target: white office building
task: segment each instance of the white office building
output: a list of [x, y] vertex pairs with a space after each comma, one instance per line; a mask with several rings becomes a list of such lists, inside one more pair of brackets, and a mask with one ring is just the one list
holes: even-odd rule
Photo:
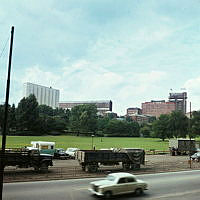
[[49, 106], [53, 108], [57, 108], [59, 103], [59, 90], [55, 89], [54, 89], [51, 87], [47, 87], [31, 83], [27, 82], [28, 83], [24, 83], [24, 97], [28, 97], [30, 94], [34, 94], [39, 104], [40, 105], [44, 105], [42, 104]]

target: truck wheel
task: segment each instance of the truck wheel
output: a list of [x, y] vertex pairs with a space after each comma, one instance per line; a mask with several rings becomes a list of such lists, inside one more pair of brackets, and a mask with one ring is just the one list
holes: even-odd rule
[[124, 163], [122, 165], [124, 170], [129, 170], [130, 168], [130, 164]]
[[86, 168], [83, 164], [82, 167], [82, 171], [85, 171]]
[[39, 171], [39, 167], [38, 166], [34, 166], [34, 170], [38, 172]]
[[94, 166], [90, 166], [90, 172], [94, 173], [97, 172], [98, 168], [96, 165], [92, 165]]
[[46, 163], [42, 163], [40, 167], [40, 169], [41, 171], [46, 173], [47, 171], [48, 173], [48, 164]]
[[108, 199], [112, 197], [112, 192], [110, 191], [106, 191], [104, 194], [105, 199]]
[[89, 166], [87, 164], [85, 167], [85, 171], [88, 172], [89, 172]]
[[136, 164], [136, 169], [140, 169], [140, 164]]

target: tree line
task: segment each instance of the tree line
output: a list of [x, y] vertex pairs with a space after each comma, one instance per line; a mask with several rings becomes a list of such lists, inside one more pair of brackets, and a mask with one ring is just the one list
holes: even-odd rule
[[[23, 135], [41, 135], [62, 134], [91, 135], [95, 134], [97, 136], [140, 137], [157, 137], [163, 140], [167, 138], [177, 137], [184, 137], [188, 136], [191, 138], [198, 136], [200, 132], [200, 111], [193, 112], [190, 120], [181, 112], [177, 112], [175, 111], [170, 114], [166, 114], [162, 115], [157, 119], [152, 120], [150, 123], [143, 124], [139, 124], [131, 119], [130, 117], [117, 118], [111, 113], [109, 113], [105, 116], [101, 116], [97, 115], [97, 108], [95, 104], [80, 105], [73, 107], [71, 110], [59, 108], [54, 109], [46, 105], [38, 105], [35, 95], [30, 95], [29, 97], [21, 99], [16, 109], [15, 105], [9, 106], [8, 113], [8, 134]], [[0, 105], [0, 128], [2, 131], [4, 118], [4, 105]]]

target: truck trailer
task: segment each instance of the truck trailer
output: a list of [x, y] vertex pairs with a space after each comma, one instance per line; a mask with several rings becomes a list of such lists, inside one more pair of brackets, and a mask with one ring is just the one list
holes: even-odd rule
[[99, 165], [117, 165], [122, 164], [123, 169], [125, 170], [136, 169], [140, 168], [141, 164], [145, 165], [145, 152], [143, 149], [125, 148], [127, 149], [123, 149], [103, 150], [81, 150], [77, 151], [76, 156], [76, 158], [81, 166], [82, 166], [82, 170], [88, 172], [97, 172]]
[[188, 154], [192, 154], [196, 152], [196, 143], [194, 139], [179, 138], [177, 139], [170, 139], [169, 141], [169, 145], [170, 155], [174, 155], [172, 156], [179, 155]]

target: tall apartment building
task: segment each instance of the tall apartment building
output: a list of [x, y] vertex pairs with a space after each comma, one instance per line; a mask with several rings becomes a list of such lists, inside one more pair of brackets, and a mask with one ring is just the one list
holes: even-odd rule
[[68, 109], [70, 109], [74, 107], [75, 106], [80, 105], [91, 104], [95, 104], [97, 106], [97, 110], [99, 115], [104, 115], [106, 112], [111, 111], [112, 113], [112, 101], [110, 100], [106, 100], [102, 101], [79, 101], [59, 102], [59, 108]]
[[142, 114], [154, 116], [158, 117], [162, 114], [169, 114], [173, 111], [176, 110], [176, 106], [175, 102], [165, 102], [165, 100], [157, 101], [155, 101], [151, 100], [153, 101], [149, 102], [142, 103]]
[[28, 97], [30, 94], [34, 94], [40, 106], [41, 105], [43, 104], [49, 106], [53, 108], [57, 108], [59, 105], [59, 90], [55, 89], [51, 88], [53, 87], [48, 87], [35, 84], [27, 82], [28, 83], [24, 83], [24, 97]]
[[175, 109], [178, 111], [182, 111], [185, 115], [186, 111], [186, 108], [187, 104], [186, 99], [187, 101], [187, 93], [185, 92], [181, 93], [170, 93], [169, 96], [169, 102], [174, 102], [175, 104]]

